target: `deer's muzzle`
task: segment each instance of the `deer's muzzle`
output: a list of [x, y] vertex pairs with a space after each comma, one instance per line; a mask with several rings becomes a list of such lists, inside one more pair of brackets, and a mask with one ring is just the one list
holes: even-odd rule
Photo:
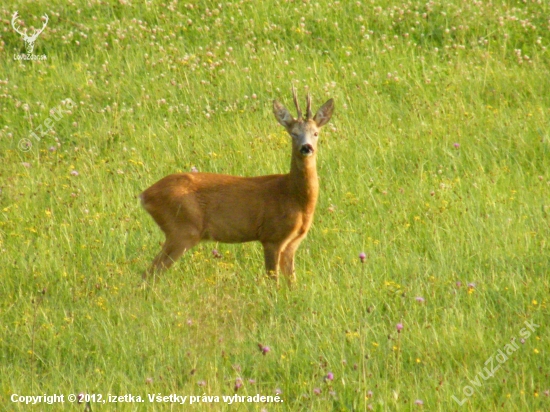
[[305, 156], [309, 156], [313, 154], [314, 152], [313, 146], [310, 144], [304, 144], [300, 149], [300, 153]]

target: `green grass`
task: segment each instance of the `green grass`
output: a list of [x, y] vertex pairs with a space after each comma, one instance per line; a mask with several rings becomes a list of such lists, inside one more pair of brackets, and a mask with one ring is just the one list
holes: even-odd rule
[[[544, 1], [466, 1], [258, 2], [145, 4], [141, 2], [58, 1], [48, 0], [1, 5], [0, 93], [0, 410], [28, 410], [32, 407], [10, 402], [12, 394], [106, 394], [214, 396], [233, 395], [236, 379], [243, 379], [240, 395], [274, 395], [279, 388], [283, 404], [197, 404], [184, 407], [160, 403], [92, 404], [92, 410], [179, 410], [406, 411], [544, 411], [550, 409], [549, 305], [550, 117], [550, 4]], [[332, 96], [336, 103], [336, 114], [321, 134], [318, 161], [321, 190], [314, 225], [297, 253], [297, 286], [291, 290], [263, 278], [263, 252], [258, 244], [231, 245], [203, 243], [188, 253], [155, 284], [142, 288], [141, 273], [159, 250], [163, 235], [139, 204], [136, 195], [163, 176], [195, 167], [202, 171], [251, 176], [289, 171], [290, 141], [271, 113], [271, 99], [278, 98], [291, 108], [291, 84], [305, 97], [306, 85], [313, 94], [315, 109]], [[34, 54], [48, 56], [45, 62], [14, 61], [13, 55], [24, 52], [24, 43], [8, 23], [15, 9], [27, 25], [40, 25], [38, 17], [48, 12], [49, 24], [36, 42]], [[518, 343], [525, 320], [541, 325], [490, 378], [473, 385], [488, 360], [513, 339]], [[55, 122], [52, 131], [25, 152], [19, 144], [67, 99], [77, 105]], [[33, 406], [34, 410], [75, 410], [68, 403]], [[476, 392], [468, 398], [463, 393], [467, 384]], [[257, 344], [267, 345], [271, 351], [263, 356]], [[224, 255], [220, 260], [211, 255], [214, 247]], [[362, 265], [358, 253], [368, 254]], [[467, 401], [460, 407], [453, 397]]]

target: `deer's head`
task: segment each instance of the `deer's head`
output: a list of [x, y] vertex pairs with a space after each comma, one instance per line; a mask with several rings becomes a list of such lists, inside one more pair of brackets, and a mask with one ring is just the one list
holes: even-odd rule
[[302, 112], [299, 106], [295, 88], [292, 88], [294, 101], [297, 111], [297, 118], [295, 119], [283, 105], [275, 100], [273, 103], [273, 108], [274, 114], [278, 122], [285, 127], [287, 131], [292, 138], [293, 144], [293, 153], [303, 158], [307, 158], [316, 154], [317, 144], [320, 128], [326, 124], [330, 119], [333, 113], [334, 107], [334, 101], [331, 99], [324, 103], [314, 116], [312, 116], [311, 107], [311, 97], [308, 92], [307, 99], [306, 119], [302, 118]]
[[44, 16], [44, 23], [42, 29], [34, 29], [34, 33], [29, 36], [26, 30], [24, 33], [18, 25], [16, 21], [18, 17], [18, 12], [16, 11], [12, 17], [11, 23], [13, 28], [17, 33], [21, 35], [25, 43], [26, 50], [27, 54], [32, 54], [34, 47], [35, 42], [38, 37], [46, 27], [49, 19], [46, 13]]

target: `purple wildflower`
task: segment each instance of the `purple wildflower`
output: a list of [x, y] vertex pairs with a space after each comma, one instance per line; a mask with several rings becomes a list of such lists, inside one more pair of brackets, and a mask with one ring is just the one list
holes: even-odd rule
[[238, 391], [243, 385], [243, 383], [241, 378], [236, 378], [234, 388], [235, 391]]

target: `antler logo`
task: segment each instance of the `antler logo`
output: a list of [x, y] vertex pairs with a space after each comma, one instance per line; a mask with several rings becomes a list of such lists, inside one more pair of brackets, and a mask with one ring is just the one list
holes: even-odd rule
[[25, 43], [26, 52], [30, 55], [33, 52], [35, 43], [38, 37], [46, 27], [49, 20], [47, 13], [43, 16], [45, 20], [42, 28], [38, 30], [34, 28], [34, 33], [30, 36], [26, 33], [28, 31], [22, 32], [20, 28], [17, 24], [16, 21], [18, 17], [18, 12], [16, 11], [13, 15], [11, 22], [13, 28], [17, 33], [21, 35]]

